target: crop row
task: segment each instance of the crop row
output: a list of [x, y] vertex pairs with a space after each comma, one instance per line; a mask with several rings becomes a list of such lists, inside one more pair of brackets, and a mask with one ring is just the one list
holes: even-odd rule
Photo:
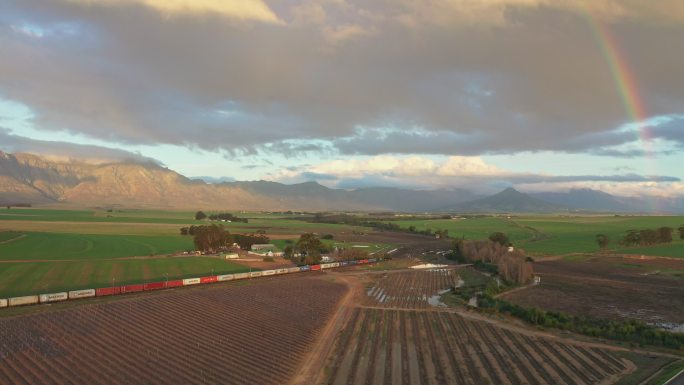
[[417, 311], [357, 308], [348, 326], [340, 334], [335, 348], [328, 360], [326, 383], [335, 385], [354, 384], [460, 384], [533, 385], [556, 384], [560, 385], [595, 384], [621, 376], [627, 366], [607, 350], [537, 337], [533, 337], [494, 326], [488, 322], [467, 320], [456, 314], [447, 312]]
[[457, 285], [458, 275], [455, 270], [439, 269], [433, 270], [424, 270], [389, 273], [375, 280], [373, 286], [368, 289], [364, 304], [368, 306], [391, 308], [430, 308], [430, 299], [441, 292]]
[[87, 305], [55, 312], [48, 312], [0, 320], [0, 384], [63, 384], [78, 383], [101, 384], [176, 383], [200, 384], [213, 383], [248, 384], [274, 384], [286, 382], [328, 318], [347, 288], [343, 285], [309, 276], [297, 276], [281, 279], [266, 279], [242, 286], [216, 286], [199, 290], [173, 291], [115, 302]]

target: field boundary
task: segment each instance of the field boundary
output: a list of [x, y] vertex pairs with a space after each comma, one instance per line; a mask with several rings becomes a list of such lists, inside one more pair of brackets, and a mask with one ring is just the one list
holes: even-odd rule
[[3, 241], [0, 242], [0, 246], [2, 244], [7, 244], [15, 241], [19, 239], [25, 238], [28, 235], [26, 234], [21, 234], [16, 237]]

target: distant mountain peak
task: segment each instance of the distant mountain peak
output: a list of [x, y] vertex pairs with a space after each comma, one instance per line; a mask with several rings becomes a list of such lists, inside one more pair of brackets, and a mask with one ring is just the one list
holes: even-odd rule
[[490, 196], [466, 202], [453, 208], [453, 210], [461, 212], [479, 212], [488, 213], [492, 212], [507, 213], [530, 212], [544, 212], [563, 211], [564, 207], [541, 200], [519, 191], [512, 187], [508, 187], [500, 192]]

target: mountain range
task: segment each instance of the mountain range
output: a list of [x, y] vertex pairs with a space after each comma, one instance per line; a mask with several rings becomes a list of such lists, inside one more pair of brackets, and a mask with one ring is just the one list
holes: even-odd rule
[[[270, 181], [221, 181], [231, 179], [216, 179], [209, 183], [201, 179], [192, 179], [153, 163], [130, 162], [95, 163], [79, 160], [54, 160], [31, 154], [8, 154], [0, 151], [0, 204], [62, 204], [75, 206], [168, 208], [179, 209], [354, 211], [444, 212], [482, 213], [563, 212], [587, 211], [594, 212], [650, 212], [648, 203], [645, 199], [617, 197], [597, 190], [577, 189], [562, 193], [556, 192], [525, 194], [510, 187], [493, 196], [483, 197], [464, 189], [440, 190], [415, 190], [385, 187], [364, 188], [353, 190], [332, 189], [313, 182], [288, 185]], [[680, 199], [660, 201], [660, 211], [684, 212], [684, 202]]]

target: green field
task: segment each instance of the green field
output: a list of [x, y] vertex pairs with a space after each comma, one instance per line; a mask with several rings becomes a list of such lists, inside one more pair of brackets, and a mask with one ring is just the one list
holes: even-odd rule
[[625, 249], [618, 243], [629, 229], [654, 229], [664, 226], [668, 226], [676, 229], [684, 223], [684, 217], [670, 216], [594, 216], [590, 217], [544, 217], [514, 218], [515, 223], [533, 228], [548, 237], [539, 241], [532, 241], [524, 242], [521, 246], [527, 251], [537, 254], [561, 254], [591, 252], [600, 251], [595, 239], [596, 234], [606, 234], [610, 239], [609, 249], [618, 250], [625, 253], [684, 257], [684, 244], [678, 238], [676, 230], [672, 237], [676, 240], [671, 244], [635, 249]]
[[249, 271], [247, 267], [216, 258], [198, 257], [170, 257], [166, 258], [94, 261], [44, 262], [9, 263], [0, 263], [0, 299], [14, 296], [117, 285], [159, 281], [215, 274], [226, 274]]
[[673, 236], [674, 240], [671, 244], [634, 248], [624, 248], [618, 243], [629, 229], [655, 229], [659, 227], [666, 226], [676, 229], [684, 224], [684, 216], [581, 216], [573, 217], [549, 216], [524, 216], [471, 218], [465, 219], [403, 220], [395, 221], [404, 229], [413, 226], [418, 230], [432, 229], [433, 231], [447, 229], [451, 238], [483, 239], [493, 232], [498, 231], [506, 233], [514, 244], [534, 255], [558, 255], [574, 253], [589, 253], [600, 251], [595, 239], [596, 234], [607, 234], [611, 241], [609, 248], [619, 253], [677, 257], [684, 257], [684, 242], [678, 239], [678, 233], [675, 229]]
[[[249, 223], [194, 221], [194, 212], [179, 211], [99, 209], [87, 210], [72, 210], [25, 208], [0, 209], [0, 298], [19, 295], [132, 283], [204, 275], [244, 271], [248, 268], [218, 259], [201, 257], [167, 258], [161, 256], [194, 249], [192, 237], [180, 235], [180, 227], [220, 222], [232, 233], [247, 233], [262, 229], [268, 236], [295, 237], [304, 232], [316, 232], [320, 234], [343, 231], [366, 230], [344, 225], [310, 223], [296, 220], [299, 216], [263, 213], [233, 213], [239, 217], [248, 218]], [[371, 251], [386, 247], [377, 244]]]
[[448, 230], [449, 237], [460, 239], [485, 239], [493, 232], [500, 231], [506, 233], [511, 240], [516, 243], [528, 240], [533, 236], [533, 232], [520, 226], [505, 218], [487, 217], [481, 218], [453, 219], [417, 220], [401, 220], [392, 222], [404, 228], [408, 228], [413, 225], [417, 230], [422, 230], [431, 229], [432, 231], [441, 230]]
[[[15, 260], [71, 260], [75, 259], [92, 260], [165, 254], [194, 249], [192, 238], [180, 236], [142, 236], [120, 235], [86, 234], [40, 233], [29, 233], [22, 237], [0, 245], [0, 261]], [[3, 235], [9, 232], [0, 232], [0, 240]]]

